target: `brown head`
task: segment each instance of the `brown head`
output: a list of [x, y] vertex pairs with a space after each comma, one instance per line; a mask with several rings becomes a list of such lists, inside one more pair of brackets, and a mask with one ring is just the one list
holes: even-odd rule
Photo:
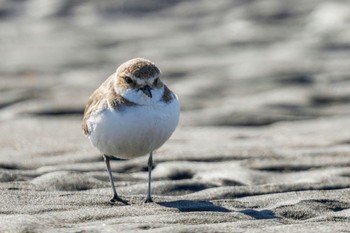
[[123, 90], [132, 89], [140, 90], [149, 97], [152, 98], [151, 90], [155, 88], [159, 88], [163, 87], [163, 83], [161, 81], [159, 77], [160, 75], [160, 71], [156, 65], [152, 62], [146, 59], [140, 58], [136, 58], [128, 61], [119, 66], [116, 72], [117, 84], [118, 88]]

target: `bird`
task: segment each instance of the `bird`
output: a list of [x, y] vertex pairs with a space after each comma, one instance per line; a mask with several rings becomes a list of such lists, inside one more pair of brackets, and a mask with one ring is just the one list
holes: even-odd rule
[[82, 123], [82, 131], [89, 138], [91, 142], [102, 154], [107, 168], [109, 178], [113, 193], [113, 198], [109, 201], [112, 203], [120, 202], [128, 205], [128, 201], [121, 198], [118, 194], [116, 190], [110, 164], [111, 158], [126, 159], [130, 159], [146, 155], [148, 155], [148, 188], [145, 203], [153, 202], [151, 191], [151, 177], [153, 162], [153, 153], [159, 148], [168, 140], [175, 130], [179, 122], [180, 112], [180, 104], [177, 95], [168, 88], [160, 78], [161, 72], [159, 68], [150, 60], [143, 58], [135, 58], [125, 62], [118, 67], [115, 72], [106, 79], [92, 94], [89, 98], [85, 107]]

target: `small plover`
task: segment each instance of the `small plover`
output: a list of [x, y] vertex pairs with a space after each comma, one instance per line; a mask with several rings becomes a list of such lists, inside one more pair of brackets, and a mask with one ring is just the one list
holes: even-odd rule
[[128, 203], [117, 195], [110, 166], [110, 161], [111, 157], [115, 157], [123, 159], [129, 159], [149, 154], [148, 165], [148, 190], [145, 202], [152, 202], [151, 191], [151, 182], [152, 160], [153, 152], [164, 144], [172, 134], [177, 126], [179, 120], [180, 106], [177, 96], [160, 80], [160, 71], [155, 64], [148, 60], [141, 58], [136, 58], [128, 61], [119, 66], [117, 70], [97, 89], [93, 93], [90, 97], [85, 107], [83, 121], [82, 125], [83, 133], [88, 136], [93, 145], [102, 153], [107, 167], [109, 177], [113, 192], [113, 197], [110, 201], [113, 203], [117, 201], [127, 204]]

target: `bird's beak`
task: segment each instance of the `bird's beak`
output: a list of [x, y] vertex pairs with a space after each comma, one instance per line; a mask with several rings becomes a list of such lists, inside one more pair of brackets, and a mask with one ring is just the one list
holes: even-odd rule
[[152, 98], [152, 96], [151, 89], [149, 85], [147, 85], [142, 88], [140, 88], [141, 91], [150, 98]]

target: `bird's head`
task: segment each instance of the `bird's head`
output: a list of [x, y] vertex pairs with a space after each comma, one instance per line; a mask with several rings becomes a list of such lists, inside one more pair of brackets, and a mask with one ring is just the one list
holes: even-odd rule
[[146, 59], [140, 58], [136, 58], [128, 61], [119, 66], [116, 72], [116, 84], [119, 91], [124, 92], [131, 91], [141, 93], [149, 98], [153, 98], [153, 92], [162, 88], [164, 85], [160, 79], [160, 71], [154, 63]]

